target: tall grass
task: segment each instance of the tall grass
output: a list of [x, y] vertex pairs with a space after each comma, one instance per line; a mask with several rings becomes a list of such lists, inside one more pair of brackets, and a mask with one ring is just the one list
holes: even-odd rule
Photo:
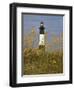
[[24, 36], [23, 45], [23, 49], [24, 65], [24, 73], [22, 74], [28, 75], [43, 74], [50, 74], [63, 73], [63, 35], [61, 32], [59, 37], [55, 35], [52, 35], [52, 37], [50, 41], [51, 42], [48, 42], [48, 38], [46, 37], [48, 37], [48, 33], [45, 33], [45, 52], [43, 49], [39, 49], [39, 46], [37, 44], [39, 35], [37, 35], [34, 29], [35, 28], [32, 28], [32, 32], [30, 32], [25, 38]]
[[59, 73], [63, 73], [63, 53], [61, 52], [46, 52], [39, 49], [32, 49], [28, 48], [30, 49], [25, 49], [24, 52], [24, 74], [26, 75], [41, 74], [48, 74]]

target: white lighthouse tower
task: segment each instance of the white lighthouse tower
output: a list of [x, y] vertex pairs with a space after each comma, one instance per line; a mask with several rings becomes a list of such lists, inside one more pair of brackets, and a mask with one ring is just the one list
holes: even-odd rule
[[40, 29], [39, 36], [39, 48], [41, 48], [45, 49], [45, 35], [44, 28], [45, 30], [44, 23], [42, 21], [40, 24], [39, 31]]

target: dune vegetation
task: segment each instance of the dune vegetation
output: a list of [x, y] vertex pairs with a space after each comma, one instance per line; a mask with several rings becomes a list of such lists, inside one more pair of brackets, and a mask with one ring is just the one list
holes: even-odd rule
[[46, 52], [42, 50], [38, 49], [32, 49], [28, 48], [30, 49], [25, 49], [24, 52], [24, 74], [27, 75], [42, 74], [48, 74], [59, 73], [63, 73], [63, 53], [61, 52]]
[[38, 37], [39, 37], [35, 31], [33, 27], [32, 29], [32, 33], [31, 31], [27, 36], [25, 35], [27, 37], [24, 37], [23, 42], [23, 61], [24, 65], [23, 74], [26, 75], [30, 75], [45, 74], [52, 74], [63, 73], [63, 37], [62, 32], [59, 37], [54, 35], [52, 35], [51, 40], [49, 43], [47, 38], [48, 36], [46, 32], [45, 35], [45, 51], [44, 49], [40, 49], [39, 46], [36, 46], [38, 42], [36, 41], [38, 41]]

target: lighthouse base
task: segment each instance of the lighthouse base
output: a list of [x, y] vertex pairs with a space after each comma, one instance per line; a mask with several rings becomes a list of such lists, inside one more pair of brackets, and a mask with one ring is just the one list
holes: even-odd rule
[[43, 50], [44, 52], [45, 50], [45, 45], [39, 45], [39, 49]]

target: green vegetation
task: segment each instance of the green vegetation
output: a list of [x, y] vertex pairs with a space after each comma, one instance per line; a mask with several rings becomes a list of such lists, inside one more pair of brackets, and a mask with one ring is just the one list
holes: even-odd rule
[[40, 74], [52, 74], [63, 73], [63, 52], [62, 51], [58, 51], [52, 52], [54, 51], [50, 52], [47, 52], [37, 48], [25, 48], [24, 51], [24, 75], [33, 75], [37, 74], [35, 75]]

